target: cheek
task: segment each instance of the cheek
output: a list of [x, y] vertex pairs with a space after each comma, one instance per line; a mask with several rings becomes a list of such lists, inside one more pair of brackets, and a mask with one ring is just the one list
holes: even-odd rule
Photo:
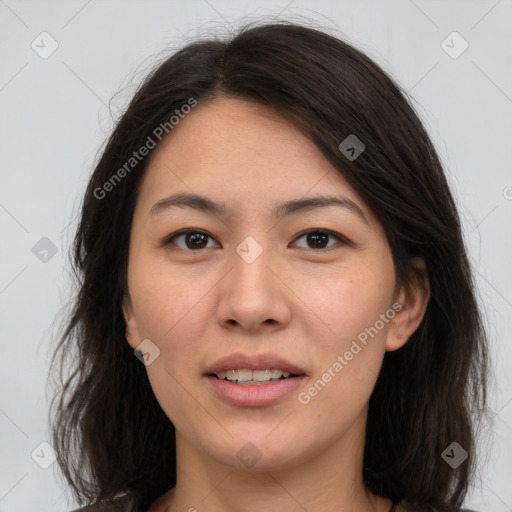
[[193, 388], [190, 384], [191, 378], [190, 369], [197, 366], [198, 343], [202, 338], [203, 325], [198, 321], [205, 316], [205, 310], [208, 306], [203, 286], [190, 287], [190, 280], [177, 275], [152, 272], [138, 274], [137, 279], [133, 280], [131, 291], [133, 295], [132, 300], [136, 314], [138, 327], [141, 339], [149, 338], [158, 348], [161, 354], [146, 369], [149, 381], [158, 402], [169, 418], [180, 431], [188, 431], [194, 428], [198, 418], [202, 418], [202, 411], [196, 400], [192, 399], [190, 393], [194, 393]]
[[315, 286], [310, 283], [302, 289], [313, 311], [320, 319], [323, 326], [323, 335], [316, 337], [315, 352], [316, 358], [315, 373], [303, 395], [301, 403], [309, 402], [317, 416], [321, 416], [326, 425], [334, 426], [358, 415], [369, 399], [377, 378], [385, 351], [385, 341], [389, 322], [394, 316], [394, 310], [389, 309], [394, 287], [394, 274], [387, 263], [391, 262], [382, 258], [383, 265], [377, 265], [375, 261], [344, 266], [338, 276], [323, 280], [322, 286]]
[[176, 338], [175, 334], [182, 330], [184, 324], [190, 324], [196, 310], [201, 307], [200, 301], [205, 292], [204, 279], [195, 281], [191, 277], [186, 277], [172, 269], [159, 267], [153, 265], [141, 266], [133, 272], [130, 289], [140, 335], [153, 340], [164, 348]]
[[[215, 285], [216, 279], [209, 280], [206, 276], [192, 276], [163, 266], [147, 265], [139, 267], [142, 271], [133, 274], [130, 289], [139, 333], [141, 340], [148, 338], [159, 347], [161, 357], [147, 368], [150, 378], [155, 372], [168, 371], [174, 376], [184, 373], [186, 368], [197, 367], [198, 349], [205, 337], [204, 332], [209, 319], [211, 322], [212, 308], [211, 297], [208, 293]], [[153, 269], [149, 271], [143, 269]]]
[[[322, 279], [297, 281], [295, 290], [298, 296], [302, 298], [305, 306], [303, 319], [311, 319], [310, 325], [318, 325], [318, 347], [329, 353], [348, 350], [352, 341], [360, 335], [364, 340], [364, 333], [378, 322], [381, 314], [385, 313], [390, 306], [394, 287], [393, 273], [375, 266], [359, 264], [343, 268], [339, 274], [332, 272], [329, 277], [324, 275]], [[386, 332], [386, 327], [378, 323], [379, 331]]]
[[[326, 437], [335, 436], [349, 428], [353, 421], [363, 413], [376, 383], [384, 355], [387, 328], [385, 323], [382, 329], [375, 329], [375, 325], [379, 320], [379, 316], [384, 310], [380, 308], [381, 302], [377, 301], [371, 304], [364, 302], [365, 306], [359, 309], [355, 308], [350, 314], [338, 313], [333, 312], [332, 321], [336, 330], [336, 336], [331, 334], [318, 343], [315, 351], [317, 358], [316, 371], [299, 397], [299, 401], [304, 407], [305, 418], [315, 418], [315, 422], [322, 423]], [[351, 302], [347, 304], [347, 309], [355, 303]], [[353, 294], [348, 296], [355, 298]]]

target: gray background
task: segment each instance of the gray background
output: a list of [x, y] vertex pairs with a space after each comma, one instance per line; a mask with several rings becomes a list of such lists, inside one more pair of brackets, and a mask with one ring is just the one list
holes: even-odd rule
[[[51, 463], [51, 448], [39, 444], [50, 440], [47, 420], [50, 390], [46, 382], [59, 311], [71, 297], [67, 257], [79, 201], [97, 154], [121, 107], [128, 101], [140, 79], [163, 53], [167, 54], [193, 36], [236, 28], [240, 23], [265, 17], [314, 20], [318, 27], [331, 27], [371, 56], [400, 82], [410, 95], [441, 156], [460, 207], [467, 242], [492, 340], [493, 367], [497, 376], [490, 395], [496, 423], [484, 432], [481, 475], [465, 506], [484, 512], [512, 512], [512, 380], [511, 373], [512, 283], [511, 258], [512, 178], [511, 165], [512, 105], [512, 4], [511, 0], [453, 1], [406, 0], [387, 1], [331, 0], [237, 1], [232, 0], [152, 1], [30, 1], [0, 0], [0, 140], [1, 148], [0, 227], [2, 239], [0, 257], [0, 334], [3, 362], [0, 379], [0, 512], [67, 511], [74, 505], [55, 463], [44, 469], [38, 464]], [[470, 44], [467, 50], [455, 59], [448, 54], [441, 43], [455, 30]], [[46, 30], [59, 46], [46, 60], [30, 46], [34, 40], [39, 52], [51, 50], [51, 40], [40, 33]], [[452, 54], [462, 48], [463, 41], [448, 39]], [[43, 253], [48, 244], [47, 237], [57, 252]]]

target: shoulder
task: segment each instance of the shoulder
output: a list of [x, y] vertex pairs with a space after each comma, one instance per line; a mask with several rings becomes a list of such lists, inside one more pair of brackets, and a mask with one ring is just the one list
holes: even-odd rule
[[[431, 507], [425, 508], [419, 508], [410, 506], [405, 500], [399, 502], [393, 510], [393, 512], [434, 512]], [[479, 512], [472, 509], [461, 508], [461, 509], [458, 508], [454, 509], [450, 509], [450, 512]], [[443, 512], [449, 512], [445, 511], [443, 508]]]
[[111, 500], [92, 505], [85, 506], [81, 508], [75, 509], [69, 512], [126, 512], [135, 510], [131, 506], [131, 501], [128, 497], [124, 496]]
[[109, 503], [107, 504], [103, 504], [91, 505], [76, 509], [69, 512], [119, 512], [123, 509], [117, 504]]
[[124, 506], [120, 503], [108, 503], [110, 504], [105, 504], [91, 505], [76, 509], [71, 510], [70, 512], [126, 512], [127, 509], [122, 507]]
[[174, 492], [174, 487], [153, 502], [148, 511], [146, 507], [142, 510], [138, 507], [134, 505], [133, 498], [131, 498], [127, 495], [121, 495], [112, 500], [102, 502], [94, 505], [90, 505], [70, 511], [71, 512], [159, 512], [167, 509], [165, 506]]

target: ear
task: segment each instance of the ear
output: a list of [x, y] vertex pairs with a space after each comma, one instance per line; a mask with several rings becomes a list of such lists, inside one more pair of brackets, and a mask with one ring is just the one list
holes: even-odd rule
[[134, 350], [140, 343], [140, 337], [135, 316], [134, 314], [133, 307], [131, 300], [128, 294], [125, 294], [122, 304], [123, 315], [125, 320], [126, 338], [128, 343]]
[[385, 347], [386, 351], [393, 351], [402, 347], [416, 330], [422, 322], [430, 297], [430, 285], [425, 263], [423, 257], [416, 257], [411, 260], [411, 272], [410, 279], [396, 290], [394, 298], [396, 306], [395, 311], [397, 311], [394, 318], [389, 323], [389, 328]]

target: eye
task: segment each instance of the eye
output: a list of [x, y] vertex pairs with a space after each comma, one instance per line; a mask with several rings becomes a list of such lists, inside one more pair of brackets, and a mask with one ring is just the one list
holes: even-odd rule
[[348, 240], [340, 235], [328, 230], [317, 229], [313, 229], [304, 233], [295, 240], [299, 240], [302, 238], [306, 238], [306, 243], [312, 245], [309, 247], [300, 247], [303, 248], [312, 248], [319, 252], [326, 252], [330, 250], [325, 245], [330, 237], [335, 238], [343, 243], [348, 243]]
[[[183, 250], [196, 251], [213, 247], [208, 245], [208, 240], [215, 240], [209, 234], [200, 230], [192, 229], [187, 229], [171, 235], [163, 241], [162, 246], [174, 245]], [[313, 249], [317, 252], [325, 252], [329, 251], [333, 244], [326, 246], [329, 238], [334, 238], [343, 243], [350, 243], [347, 239], [340, 235], [329, 230], [317, 229], [313, 229], [304, 233], [294, 240], [298, 240], [305, 238], [310, 247], [301, 247], [299, 248]], [[181, 239], [181, 244], [175, 242]]]
[[[167, 237], [164, 241], [162, 245], [166, 246], [170, 244], [175, 245], [179, 248], [185, 250], [194, 250], [192, 251], [208, 248], [208, 239], [214, 240], [210, 235], [202, 231], [190, 229], [189, 230], [185, 230]], [[173, 242], [180, 239], [183, 241], [182, 245]]]

